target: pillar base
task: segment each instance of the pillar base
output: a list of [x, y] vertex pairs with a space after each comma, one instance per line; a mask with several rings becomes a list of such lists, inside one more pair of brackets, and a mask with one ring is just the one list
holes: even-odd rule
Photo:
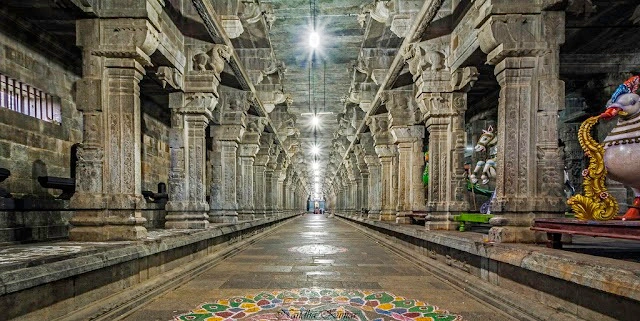
[[238, 215], [238, 220], [241, 221], [251, 221], [256, 220], [256, 216], [253, 211], [249, 211], [251, 212], [239, 212]]
[[98, 242], [109, 241], [138, 240], [147, 237], [147, 231], [144, 226], [146, 219], [142, 217], [139, 210], [131, 209], [94, 209], [92, 210], [77, 210], [70, 222], [71, 228], [69, 232], [69, 239], [72, 241], [94, 241]]
[[540, 232], [533, 232], [530, 228], [534, 218], [559, 218], [563, 217], [563, 213], [551, 213], [529, 212], [521, 213], [500, 213], [494, 214], [494, 217], [490, 219], [489, 223], [493, 225], [489, 231], [488, 239], [490, 242], [503, 243], [543, 243], [547, 241], [546, 233]]
[[453, 214], [450, 212], [430, 212], [425, 219], [425, 230], [458, 230], [459, 223], [453, 221], [452, 218]]
[[408, 215], [412, 214], [412, 212], [399, 212], [397, 213], [396, 214], [396, 220], [395, 218], [396, 223], [401, 224], [411, 224], [411, 219]]
[[396, 215], [395, 211], [387, 211], [383, 210], [380, 214], [380, 220], [383, 221], [390, 221], [395, 222], [396, 218]]
[[238, 221], [238, 213], [234, 211], [213, 210], [215, 211], [210, 211], [209, 216], [209, 222], [214, 223], [237, 223]]
[[507, 226], [494, 226], [489, 231], [488, 239], [490, 242], [503, 243], [542, 243], [547, 240], [546, 233], [532, 231], [529, 227]]
[[69, 232], [69, 240], [72, 241], [94, 242], [117, 241], [139, 240], [147, 237], [147, 231], [145, 227], [133, 225], [134, 226], [120, 225], [105, 225], [103, 226], [82, 226], [72, 227]]
[[209, 227], [208, 215], [204, 212], [169, 212], [166, 216], [165, 229], [205, 229]]
[[367, 219], [374, 220], [379, 220], [381, 219], [380, 214], [378, 211], [369, 211], [369, 213], [367, 215]]

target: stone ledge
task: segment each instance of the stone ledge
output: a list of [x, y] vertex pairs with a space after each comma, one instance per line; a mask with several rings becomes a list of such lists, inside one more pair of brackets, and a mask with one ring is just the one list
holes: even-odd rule
[[205, 230], [165, 230], [144, 240], [139, 241], [99, 243], [95, 242], [72, 242], [40, 243], [36, 245], [20, 246], [24, 248], [48, 245], [87, 246], [88, 247], [72, 255], [32, 260], [0, 267], [0, 296], [31, 288], [96, 270], [102, 269], [122, 263], [139, 259], [153, 255], [222, 236], [229, 236], [233, 238], [234, 233], [288, 219], [299, 214], [291, 214], [235, 224], [217, 224]]
[[544, 248], [523, 244], [504, 244], [488, 243], [483, 241], [482, 235], [470, 232], [429, 231], [410, 226], [370, 220], [365, 218], [336, 214], [337, 216], [369, 226], [413, 237], [421, 240], [511, 265], [524, 269], [615, 295], [638, 301], [640, 301], [640, 276], [634, 271], [640, 271], [640, 263], [624, 261]]

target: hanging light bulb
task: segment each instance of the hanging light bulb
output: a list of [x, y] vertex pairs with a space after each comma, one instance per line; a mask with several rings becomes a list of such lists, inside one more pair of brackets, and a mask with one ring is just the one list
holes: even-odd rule
[[315, 127], [316, 126], [320, 125], [320, 118], [316, 115], [314, 115], [311, 120], [311, 125]]
[[319, 146], [315, 145], [313, 147], [312, 145], [311, 152], [312, 154], [317, 155], [320, 153], [320, 149]]
[[314, 49], [318, 48], [320, 40], [319, 34], [316, 31], [312, 31], [309, 36], [309, 43], [310, 47]]

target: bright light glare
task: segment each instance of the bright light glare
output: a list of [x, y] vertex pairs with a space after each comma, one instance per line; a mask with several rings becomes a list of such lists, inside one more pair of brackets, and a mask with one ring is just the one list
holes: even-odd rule
[[316, 155], [320, 153], [320, 148], [317, 146], [312, 146], [311, 151], [312, 154]]
[[313, 163], [312, 166], [313, 169], [318, 169], [319, 168], [319, 164], [317, 163]]
[[317, 32], [314, 31], [310, 33], [309, 39], [309, 43], [310, 47], [315, 49], [316, 48], [319, 46], [319, 40], [320, 42], [319, 35]]
[[320, 181], [320, 177], [318, 176], [317, 175], [314, 179], [315, 182], [319, 182]]
[[311, 118], [311, 123], [313, 126], [317, 126], [320, 124], [320, 120], [319, 117], [318, 117], [314, 115], [312, 119]]

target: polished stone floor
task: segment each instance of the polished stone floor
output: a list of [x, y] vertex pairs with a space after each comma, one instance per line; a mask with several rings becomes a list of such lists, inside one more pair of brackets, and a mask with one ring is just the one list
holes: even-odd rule
[[195, 278], [133, 311], [125, 320], [230, 320], [234, 319], [255, 320], [415, 320], [511, 320], [508, 316], [431, 274], [424, 269], [392, 252], [344, 221], [319, 215], [308, 214], [284, 224], [234, 256], [228, 258]]

